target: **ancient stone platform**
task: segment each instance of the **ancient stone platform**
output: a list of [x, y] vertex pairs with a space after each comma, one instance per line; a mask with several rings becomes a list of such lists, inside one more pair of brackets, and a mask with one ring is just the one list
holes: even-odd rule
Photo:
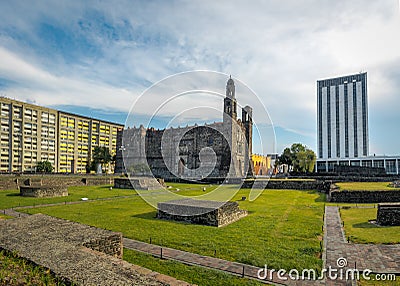
[[377, 222], [379, 225], [388, 226], [400, 226], [400, 203], [382, 203], [378, 205], [377, 218]]
[[122, 234], [47, 216], [40, 214], [20, 218], [0, 221], [0, 248], [15, 252], [20, 256], [49, 269], [58, 276], [77, 285], [190, 285], [184, 282], [129, 263], [120, 259], [122, 255]]
[[28, 197], [36, 197], [40, 198], [49, 197], [61, 197], [68, 196], [68, 191], [66, 186], [48, 186], [39, 185], [35, 186], [21, 186], [19, 187], [20, 193], [21, 196]]
[[114, 181], [114, 188], [126, 189], [145, 190], [158, 190], [166, 186], [163, 179], [156, 179], [152, 177], [131, 177], [129, 178], [115, 178]]
[[239, 209], [239, 206], [237, 202], [223, 202], [202, 200], [186, 199], [181, 200], [175, 200], [166, 202], [158, 203], [158, 208], [157, 217], [161, 219], [189, 222], [189, 223], [221, 227], [234, 222], [247, 215], [247, 211]]

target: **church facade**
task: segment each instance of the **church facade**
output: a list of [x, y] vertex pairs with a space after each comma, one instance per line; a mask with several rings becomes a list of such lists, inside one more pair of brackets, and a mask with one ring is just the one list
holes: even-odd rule
[[216, 123], [158, 130], [142, 127], [125, 129], [119, 140], [119, 146], [117, 156], [116, 172], [126, 172], [133, 175], [149, 174], [167, 180], [175, 180], [179, 179], [190, 180], [202, 180], [207, 181], [234, 178], [243, 178], [253, 174], [253, 168], [251, 160], [252, 148], [252, 109], [249, 105], [241, 109], [241, 119], [238, 119], [237, 101], [235, 91], [235, 83], [230, 77], [226, 86], [226, 95], [224, 99], [223, 121]]

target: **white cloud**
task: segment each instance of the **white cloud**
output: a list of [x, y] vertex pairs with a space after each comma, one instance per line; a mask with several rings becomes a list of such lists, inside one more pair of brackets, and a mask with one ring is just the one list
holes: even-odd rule
[[27, 101], [32, 101], [42, 105], [56, 105], [67, 104], [104, 109], [114, 109], [119, 110], [122, 102], [128, 102], [128, 104], [135, 99], [136, 95], [130, 91], [105, 85], [100, 83], [87, 81], [83, 79], [78, 79], [55, 76], [50, 73], [28, 63], [14, 54], [0, 47], [0, 57], [2, 60], [0, 63], [0, 77], [13, 79], [12, 80], [18, 82], [18, 86], [13, 86], [5, 90], [6, 96], [16, 98]]

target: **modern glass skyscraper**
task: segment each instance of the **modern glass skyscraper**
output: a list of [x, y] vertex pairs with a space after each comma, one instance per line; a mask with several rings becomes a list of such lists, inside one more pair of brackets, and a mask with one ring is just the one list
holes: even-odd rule
[[368, 118], [367, 76], [366, 72], [352, 75], [322, 80], [317, 81], [317, 133], [318, 159], [352, 158], [365, 157], [369, 155]]

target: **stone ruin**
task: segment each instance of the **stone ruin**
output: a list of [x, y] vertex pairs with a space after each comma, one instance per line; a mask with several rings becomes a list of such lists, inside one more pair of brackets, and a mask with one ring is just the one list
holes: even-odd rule
[[49, 269], [69, 285], [146, 285], [156, 286], [179, 285], [188, 285], [190, 284], [175, 279], [129, 263], [121, 259], [123, 252], [123, 243], [122, 234], [40, 214], [25, 217], [5, 220], [0, 220], [0, 248], [17, 253], [19, 257], [23, 257], [31, 262]]
[[61, 184], [49, 184], [43, 185], [42, 178], [28, 178], [24, 183], [24, 185], [19, 185], [20, 196], [27, 197], [47, 198], [68, 196], [68, 192], [67, 187]]
[[376, 219], [377, 224], [384, 226], [400, 226], [400, 203], [383, 203], [378, 204], [377, 221]]
[[47, 198], [68, 196], [68, 191], [66, 186], [45, 186], [42, 185], [38, 186], [19, 186], [20, 194], [21, 196], [28, 197]]
[[158, 207], [157, 218], [169, 220], [180, 221], [196, 224], [220, 227], [230, 224], [244, 217], [249, 213], [245, 210], [240, 210], [237, 202], [223, 202], [202, 200], [186, 199], [176, 200], [158, 203]]
[[115, 178], [114, 181], [114, 188], [126, 189], [145, 190], [158, 190], [165, 187], [165, 184], [163, 179], [158, 179], [151, 177], [132, 177], [128, 178]]
[[0, 243], [7, 245], [7, 242], [13, 244], [13, 237], [18, 239], [18, 243], [21, 247], [29, 241], [35, 243], [36, 245], [49, 243], [53, 243], [73, 249], [76, 247], [83, 246], [115, 257], [122, 258], [122, 234], [85, 225], [41, 214], [35, 214], [22, 219], [4, 220], [0, 226], [2, 233], [8, 233], [9, 237], [2, 237], [0, 234]]

